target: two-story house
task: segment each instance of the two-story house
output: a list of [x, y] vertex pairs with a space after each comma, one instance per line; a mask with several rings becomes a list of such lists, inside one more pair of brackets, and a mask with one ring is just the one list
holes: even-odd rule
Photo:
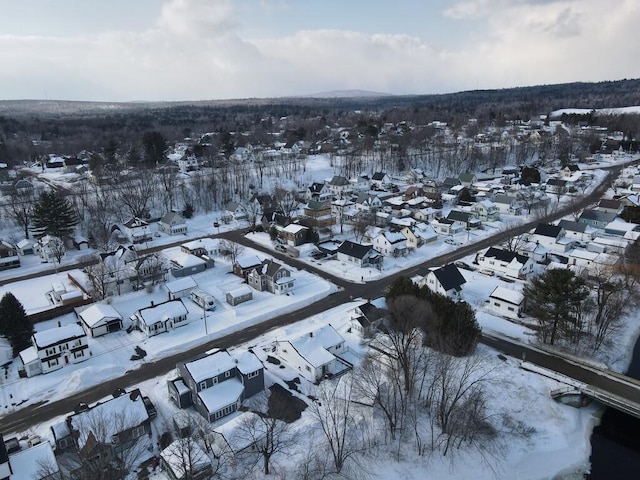
[[20, 352], [20, 356], [26, 376], [28, 377], [57, 370], [68, 364], [75, 364], [88, 359], [91, 355], [87, 341], [87, 334], [80, 325], [74, 323], [68, 325], [45, 330], [34, 333], [32, 337], [32, 346]]
[[148, 336], [152, 336], [172, 330], [188, 323], [187, 315], [188, 311], [181, 299], [179, 298], [154, 305], [152, 301], [151, 306], [137, 310], [131, 317], [132, 324], [134, 325]]
[[493, 202], [498, 210], [499, 214], [508, 215], [520, 215], [522, 212], [522, 206], [517, 197], [507, 194], [498, 194], [494, 196]]
[[187, 230], [187, 225], [182, 217], [179, 213], [175, 212], [169, 212], [163, 215], [158, 223], [158, 227], [160, 231], [170, 235], [186, 234]]
[[327, 186], [332, 196], [336, 198], [341, 198], [346, 196], [352, 192], [352, 186], [346, 177], [337, 175], [335, 175], [327, 182]]
[[454, 264], [448, 264], [442, 267], [430, 270], [421, 282], [421, 286], [425, 285], [431, 290], [435, 292], [449, 297], [455, 300], [460, 300], [461, 296], [462, 286], [466, 281], [458, 269]]
[[309, 231], [308, 227], [298, 224], [292, 223], [278, 230], [278, 236], [286, 243], [291, 246], [297, 246], [302, 244], [306, 242]]
[[222, 350], [192, 361], [178, 364], [177, 369], [180, 377], [167, 382], [170, 400], [180, 408], [194, 407], [202, 416], [210, 422], [220, 419], [238, 410], [244, 400], [264, 390], [264, 371], [262, 363], [251, 351], [232, 353]]
[[425, 223], [416, 223], [415, 225], [402, 228], [401, 232], [406, 239], [407, 248], [414, 248], [414, 249], [423, 245], [437, 241], [438, 236], [435, 230], [429, 225]]
[[122, 225], [122, 230], [127, 234], [133, 244], [141, 243], [152, 239], [150, 230], [149, 223], [144, 220], [137, 217], [133, 217], [123, 224]]
[[306, 224], [312, 227], [320, 228], [330, 226], [335, 222], [331, 210], [331, 201], [325, 201], [309, 200], [303, 208], [303, 214]]
[[239, 258], [234, 262], [233, 269], [233, 273], [241, 278], [246, 279], [248, 275], [252, 270], [261, 266], [263, 262], [260, 258], [255, 255], [250, 255]]
[[482, 221], [486, 221], [490, 222], [499, 220], [500, 216], [500, 213], [495, 203], [489, 200], [482, 200], [472, 205], [471, 210], [472, 214], [477, 218]]
[[490, 270], [502, 275], [514, 278], [524, 279], [527, 275], [532, 274], [535, 262], [530, 257], [496, 247], [489, 247], [483, 254], [479, 254], [476, 259], [479, 266]]
[[404, 256], [407, 254], [407, 241], [405, 236], [399, 232], [391, 232], [383, 231], [375, 238], [373, 244], [375, 250], [384, 255], [393, 257]]
[[605, 211], [590, 209], [585, 209], [580, 216], [577, 223], [582, 223], [591, 227], [599, 229], [603, 229], [617, 217], [616, 213]]
[[544, 247], [550, 252], [559, 253], [564, 253], [572, 248], [575, 240], [566, 237], [566, 233], [562, 227], [550, 224], [541, 224], [543, 223], [537, 225], [537, 226], [533, 233], [529, 237], [529, 241]]
[[258, 291], [267, 291], [276, 294], [282, 294], [291, 290], [294, 286], [295, 280], [291, 275], [291, 271], [275, 261], [266, 258], [261, 265], [251, 270], [247, 276], [247, 284]]
[[336, 256], [339, 261], [359, 267], [373, 267], [378, 268], [382, 265], [384, 257], [374, 250], [371, 245], [364, 245], [346, 240], [337, 249]]
[[443, 217], [437, 218], [430, 222], [431, 227], [440, 235], [448, 236], [452, 236], [462, 232], [466, 229], [463, 224]]

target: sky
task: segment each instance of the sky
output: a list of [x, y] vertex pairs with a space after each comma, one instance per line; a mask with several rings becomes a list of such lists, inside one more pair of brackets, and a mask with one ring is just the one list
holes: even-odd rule
[[363, 90], [393, 94], [427, 94], [580, 81], [598, 81], [640, 77], [639, 46], [640, 3], [636, 0], [167, 0], [111, 0], [105, 3], [82, 0], [0, 0], [0, 99], [43, 99], [96, 101], [166, 101], [299, 96], [339, 90]]

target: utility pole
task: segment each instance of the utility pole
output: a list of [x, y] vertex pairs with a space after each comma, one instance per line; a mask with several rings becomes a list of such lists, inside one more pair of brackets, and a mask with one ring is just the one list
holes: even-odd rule
[[206, 302], [203, 302], [202, 309], [203, 307], [203, 316], [205, 328], [205, 335], [208, 336], [208, 329], [206, 311]]

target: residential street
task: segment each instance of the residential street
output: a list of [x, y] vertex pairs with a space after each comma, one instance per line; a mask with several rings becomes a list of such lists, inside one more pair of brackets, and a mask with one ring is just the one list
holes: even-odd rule
[[[121, 378], [97, 385], [60, 400], [28, 406], [8, 414], [0, 418], [0, 432], [22, 432], [34, 425], [71, 412], [79, 402], [93, 403], [110, 394], [118, 387], [128, 388], [145, 380], [168, 373], [176, 364], [215, 348], [227, 348], [250, 341], [275, 328], [291, 324], [349, 301], [352, 298], [375, 298], [383, 295], [387, 287], [399, 276], [411, 276], [424, 273], [429, 267], [443, 265], [500, 242], [510, 237], [530, 230], [538, 224], [539, 219], [502, 232], [474, 243], [462, 246], [456, 251], [432, 258], [428, 261], [404, 271], [379, 280], [362, 284], [353, 284], [319, 270], [314, 266], [273, 251], [251, 242], [244, 235], [243, 231], [235, 231], [210, 236], [229, 239], [262, 251], [292, 266], [312, 272], [342, 287], [340, 291], [296, 311], [291, 313], [274, 317], [260, 324], [246, 329], [208, 342], [204, 344], [157, 361], [145, 364], [140, 368], [129, 372]], [[592, 193], [580, 201], [578, 206], [583, 208], [597, 201], [608, 187], [610, 179], [618, 177], [622, 167], [616, 166], [611, 168], [610, 176]], [[511, 351], [511, 346], [493, 340], [482, 339], [486, 344], [504, 351], [508, 354], [518, 356], [520, 351]], [[560, 210], [549, 216], [545, 221], [554, 221], [576, 209], [577, 205], [571, 205]], [[527, 353], [527, 360], [533, 362], [544, 362], [535, 355]], [[546, 368], [570, 368], [555, 361], [551, 366]], [[52, 272], [42, 272], [38, 275], [45, 275]], [[68, 268], [79, 268], [76, 264]], [[184, 239], [177, 243], [184, 243]]]

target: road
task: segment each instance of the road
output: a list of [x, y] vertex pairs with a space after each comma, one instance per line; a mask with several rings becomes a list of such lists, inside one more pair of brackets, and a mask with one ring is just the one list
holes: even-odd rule
[[[379, 280], [364, 284], [350, 283], [340, 278], [330, 275], [314, 266], [278, 253], [252, 242], [240, 231], [227, 232], [209, 237], [226, 238], [262, 251], [292, 266], [310, 271], [340, 286], [340, 291], [291, 313], [277, 316], [251, 328], [209, 341], [204, 344], [153, 362], [146, 363], [140, 368], [128, 372], [121, 377], [86, 389], [59, 400], [31, 405], [9, 413], [0, 418], [0, 432], [17, 432], [26, 431], [32, 426], [72, 411], [79, 402], [94, 403], [120, 387], [128, 388], [151, 378], [164, 375], [174, 368], [177, 363], [185, 361], [214, 348], [229, 348], [238, 344], [250, 342], [270, 330], [290, 324], [348, 302], [352, 298], [376, 298], [384, 294], [389, 285], [397, 278], [403, 276], [424, 275], [429, 267], [438, 266], [448, 263], [505, 240], [510, 237], [527, 232], [538, 224], [540, 220], [534, 220], [471, 244], [465, 245], [452, 252], [435, 257], [423, 263]], [[569, 214], [577, 208], [583, 208], [596, 202], [608, 187], [612, 178], [617, 178], [623, 166], [615, 166], [610, 169], [610, 174], [604, 182], [590, 194], [580, 200], [578, 204], [562, 208], [548, 216], [545, 220], [551, 222]], [[71, 268], [79, 268], [75, 265]]]

